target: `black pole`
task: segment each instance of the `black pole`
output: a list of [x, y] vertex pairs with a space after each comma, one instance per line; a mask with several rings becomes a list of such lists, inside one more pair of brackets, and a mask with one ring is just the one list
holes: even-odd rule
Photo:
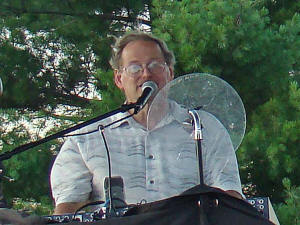
[[32, 148], [49, 141], [57, 138], [62, 137], [67, 134], [74, 131], [84, 127], [98, 121], [100, 121], [111, 116], [121, 112], [125, 112], [131, 109], [136, 107], [136, 103], [125, 105], [124, 105], [112, 111], [99, 116], [79, 124], [56, 133], [34, 142], [32, 142], [19, 146], [11, 151], [10, 152], [6, 152], [0, 155], [0, 162], [4, 160], [10, 159], [13, 156], [20, 153]]
[[204, 182], [203, 169], [203, 163], [202, 150], [201, 139], [197, 139], [196, 142], [196, 148], [198, 160], [199, 173], [200, 181], [200, 186], [205, 186]]
[[[199, 207], [200, 225], [209, 225], [208, 219], [207, 217], [206, 208], [207, 208], [209, 204], [209, 200], [207, 196], [201, 194], [199, 197], [198, 205]], [[196, 148], [198, 160], [199, 173], [200, 179], [200, 187], [202, 187], [206, 186], [204, 182], [203, 167], [202, 152], [202, 148], [201, 139], [197, 139], [196, 142]]]
[[[194, 129], [195, 134], [194, 135], [194, 139], [196, 142], [196, 152], [198, 160], [199, 177], [200, 181], [200, 187], [202, 187], [206, 186], [204, 182], [203, 167], [202, 147], [202, 143], [201, 142], [203, 138], [202, 135], [202, 126], [200, 117], [197, 110], [193, 109], [194, 110], [188, 110], [189, 114], [192, 116]], [[209, 206], [209, 197], [201, 194], [199, 197], [198, 205], [199, 209], [199, 219], [200, 225], [209, 225], [208, 219], [207, 216], [207, 209]]]

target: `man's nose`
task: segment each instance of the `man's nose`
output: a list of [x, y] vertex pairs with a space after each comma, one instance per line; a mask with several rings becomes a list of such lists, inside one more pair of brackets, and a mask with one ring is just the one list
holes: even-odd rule
[[152, 74], [149, 70], [147, 66], [145, 66], [143, 67], [142, 76], [145, 77], [150, 77]]

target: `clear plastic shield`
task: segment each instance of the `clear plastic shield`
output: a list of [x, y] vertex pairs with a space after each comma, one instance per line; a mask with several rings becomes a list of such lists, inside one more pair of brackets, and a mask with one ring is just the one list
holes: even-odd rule
[[[202, 147], [204, 183], [209, 186], [217, 187], [223, 189], [238, 189], [239, 183], [239, 177], [237, 164], [234, 150], [236, 150], [240, 144], [244, 135], [246, 123], [245, 109], [239, 96], [236, 92], [229, 84], [217, 77], [212, 75], [195, 73], [180, 77], [168, 83], [165, 87], [160, 90], [151, 103], [148, 113], [147, 125], [148, 131], [147, 137], [145, 141], [145, 154], [157, 159], [149, 162], [148, 166], [153, 172], [153, 195], [148, 198], [153, 201], [177, 195], [191, 187], [199, 184], [199, 175], [198, 160], [193, 125], [188, 110], [197, 108], [203, 128], [203, 139], [201, 143]], [[151, 173], [147, 175], [151, 182]]]
[[192, 74], [184, 75], [168, 83], [156, 96], [151, 105], [148, 115], [148, 129], [152, 129], [159, 121], [163, 119], [168, 109], [167, 102], [173, 101], [180, 105], [187, 110], [198, 108], [213, 115], [223, 124], [230, 136], [232, 144], [235, 150], [237, 150], [244, 136], [246, 127], [246, 115], [243, 103], [237, 92], [225, 81], [213, 75], [202, 73], [194, 73]]

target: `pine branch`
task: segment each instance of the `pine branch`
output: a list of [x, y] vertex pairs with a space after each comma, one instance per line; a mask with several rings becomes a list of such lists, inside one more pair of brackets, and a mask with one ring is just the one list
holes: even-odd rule
[[[129, 22], [135, 22], [136, 18], [121, 16], [119, 16], [107, 13], [99, 14], [98, 15], [94, 14], [93, 15], [85, 13], [62, 12], [57, 11], [45, 10], [28, 10], [24, 8], [23, 9], [9, 6], [5, 5], [7, 6], [1, 6], [3, 7], [7, 10], [11, 11], [19, 16], [23, 14], [31, 14], [44, 15], [59, 15], [63, 16], [82, 17], [95, 18], [99, 19], [110, 20], [115, 20]], [[143, 19], [139, 19], [139, 21], [146, 25], [151, 25], [151, 21]]]

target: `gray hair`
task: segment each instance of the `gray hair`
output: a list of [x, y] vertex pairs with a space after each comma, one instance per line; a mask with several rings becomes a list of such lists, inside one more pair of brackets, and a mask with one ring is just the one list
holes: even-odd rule
[[165, 60], [168, 66], [174, 67], [175, 63], [175, 58], [173, 52], [169, 50], [165, 42], [157, 38], [150, 34], [141, 32], [135, 32], [126, 33], [125, 35], [117, 39], [115, 43], [112, 47], [112, 56], [109, 62], [112, 67], [112, 68], [117, 70], [120, 69], [120, 62], [123, 50], [129, 42], [140, 40], [145, 41], [152, 41], [156, 43], [160, 48], [163, 54]]

